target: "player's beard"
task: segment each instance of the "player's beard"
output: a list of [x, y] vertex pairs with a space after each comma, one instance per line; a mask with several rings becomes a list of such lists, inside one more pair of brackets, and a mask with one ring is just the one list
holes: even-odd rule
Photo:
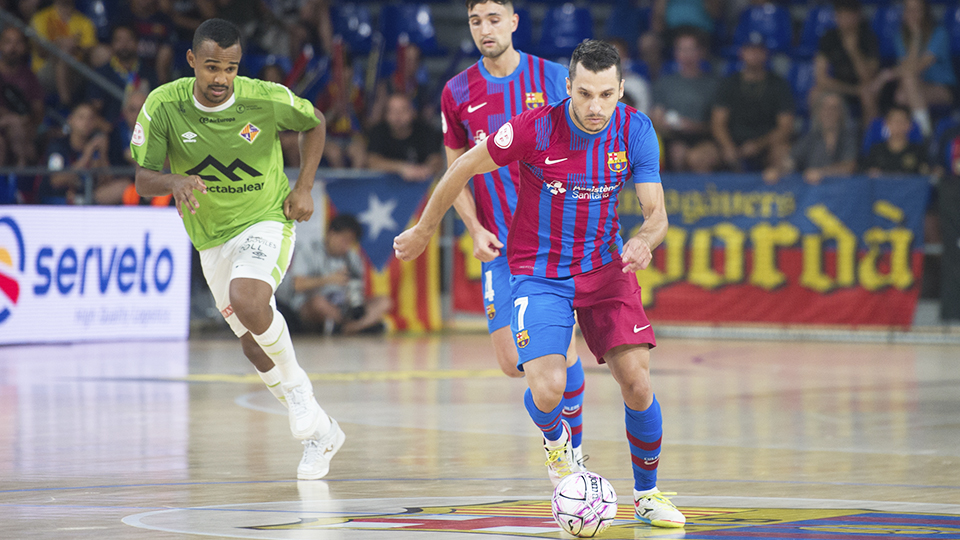
[[604, 129], [608, 124], [609, 118], [601, 116], [603, 115], [591, 116], [586, 117], [591, 120], [596, 119], [602, 119], [604, 120], [600, 127], [593, 131], [590, 131], [587, 123], [580, 116], [576, 108], [571, 105], [571, 110], [576, 121], [586, 132], [593, 134], [598, 133]]
[[[231, 94], [229, 86], [221, 87], [211, 85], [207, 85], [207, 92], [204, 93], [204, 97], [211, 103], [221, 103], [228, 99]], [[217, 90], [221, 89], [225, 90], [222, 96], [217, 96], [212, 92], [216, 89]]]
[[499, 42], [496, 42], [497, 46], [489, 52], [484, 52], [484, 49], [482, 47], [482, 41], [480, 49], [482, 55], [486, 58], [493, 60], [498, 58], [508, 50], [510, 44], [504, 45], [500, 45]]

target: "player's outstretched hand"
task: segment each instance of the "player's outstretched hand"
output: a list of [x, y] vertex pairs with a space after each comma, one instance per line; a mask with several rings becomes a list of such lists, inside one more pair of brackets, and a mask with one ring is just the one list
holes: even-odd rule
[[641, 270], [646, 269], [652, 260], [652, 253], [647, 243], [641, 239], [634, 237], [625, 242], [622, 259], [624, 265], [622, 271], [625, 273], [634, 273]]
[[473, 236], [474, 246], [474, 256], [482, 262], [490, 262], [500, 255], [500, 249], [504, 247], [495, 234], [481, 227], [479, 231]]
[[207, 187], [201, 178], [197, 175], [182, 176], [179, 182], [176, 183], [172, 190], [172, 194], [174, 198], [178, 212], [181, 218], [183, 217], [183, 209], [188, 208], [191, 214], [196, 214], [196, 211], [199, 207], [199, 203], [193, 193], [195, 190], [205, 194], [207, 191]]
[[314, 210], [314, 203], [311, 193], [303, 189], [294, 188], [286, 198], [283, 204], [283, 210], [287, 219], [303, 222], [309, 220]]
[[403, 261], [410, 261], [418, 257], [424, 250], [429, 242], [432, 232], [429, 234], [424, 234], [415, 226], [405, 231], [396, 237], [393, 245], [395, 252], [397, 258]]

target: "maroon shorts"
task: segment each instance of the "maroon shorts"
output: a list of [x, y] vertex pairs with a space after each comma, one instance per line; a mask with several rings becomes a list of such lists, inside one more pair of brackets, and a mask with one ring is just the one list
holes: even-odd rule
[[654, 331], [643, 308], [641, 297], [641, 290], [634, 273], [622, 273], [622, 262], [617, 260], [592, 271], [575, 276], [575, 293], [573, 303], [584, 338], [590, 350], [597, 358], [599, 363], [604, 363], [603, 355], [614, 347], [631, 344], [649, 344], [650, 348], [656, 347]]

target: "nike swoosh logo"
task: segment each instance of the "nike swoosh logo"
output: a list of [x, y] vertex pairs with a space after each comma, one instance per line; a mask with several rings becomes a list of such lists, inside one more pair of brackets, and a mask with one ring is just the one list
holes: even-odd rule
[[479, 109], [483, 107], [488, 103], [486, 102], [485, 102], [475, 106], [468, 106], [467, 111], [468, 113], [472, 113]]
[[547, 158], [546, 157], [545, 162], [546, 165], [550, 165], [562, 162], [567, 160], [569, 158], [565, 158], [554, 160], [549, 159], [551, 158]]
[[652, 325], [649, 324], [648, 325], [641, 327], [637, 327], [635, 324], [633, 331], [635, 333], [639, 333], [639, 332], [648, 328]]

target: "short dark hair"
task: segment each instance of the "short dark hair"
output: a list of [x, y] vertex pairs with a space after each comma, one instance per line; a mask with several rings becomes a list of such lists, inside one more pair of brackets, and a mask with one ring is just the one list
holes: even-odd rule
[[608, 43], [601, 41], [588, 39], [579, 44], [573, 52], [569, 68], [569, 77], [572, 81], [575, 77], [578, 63], [593, 73], [598, 73], [615, 66], [618, 81], [622, 79], [622, 69], [620, 56], [615, 47]]
[[703, 30], [697, 27], [689, 25], [678, 26], [674, 31], [673, 40], [674, 47], [681, 38], [689, 37], [693, 38], [701, 49], [706, 49], [709, 44], [709, 35]]
[[511, 5], [513, 4], [512, 0], [466, 0], [465, 3], [468, 12], [478, 5], [490, 2], [505, 6], [509, 4]]
[[357, 240], [360, 240], [363, 236], [363, 229], [356, 217], [351, 214], [339, 214], [331, 219], [328, 227], [328, 231], [333, 232], [352, 232]]
[[195, 54], [205, 40], [209, 40], [214, 41], [220, 48], [228, 48], [236, 44], [240, 44], [242, 50], [241, 33], [238, 27], [234, 24], [223, 19], [213, 18], [205, 21], [199, 26], [195, 32], [192, 45]]

